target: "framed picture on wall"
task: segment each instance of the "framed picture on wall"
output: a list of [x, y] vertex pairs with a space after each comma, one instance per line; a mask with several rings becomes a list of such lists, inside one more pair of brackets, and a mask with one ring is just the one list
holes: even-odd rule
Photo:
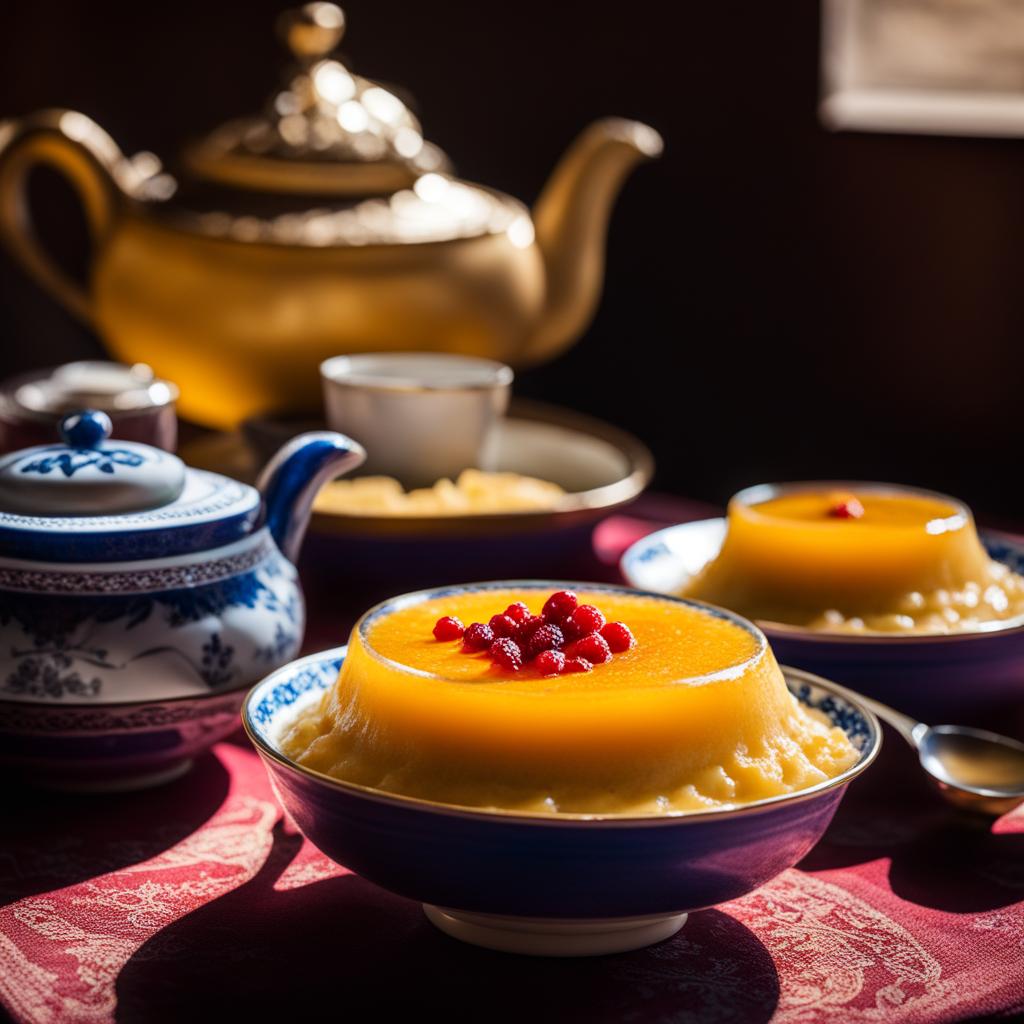
[[1024, 0], [822, 0], [822, 121], [833, 129], [955, 135], [1024, 136]]

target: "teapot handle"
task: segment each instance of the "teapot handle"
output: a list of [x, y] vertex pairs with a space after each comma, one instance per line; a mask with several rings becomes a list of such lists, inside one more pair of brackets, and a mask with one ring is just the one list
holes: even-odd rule
[[94, 246], [103, 241], [113, 221], [115, 204], [120, 194], [115, 175], [126, 161], [113, 140], [89, 118], [73, 111], [54, 109], [39, 112], [17, 121], [0, 123], [0, 234], [13, 254], [30, 274], [79, 318], [89, 324], [94, 321], [92, 302], [85, 288], [66, 274], [42, 247], [33, 225], [27, 190], [29, 173], [38, 166], [47, 165], [61, 173], [78, 192]]

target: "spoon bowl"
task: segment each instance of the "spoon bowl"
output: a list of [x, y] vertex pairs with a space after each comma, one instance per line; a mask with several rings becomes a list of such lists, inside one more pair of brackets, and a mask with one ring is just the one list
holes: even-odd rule
[[1024, 802], [1024, 744], [989, 731], [960, 726], [942, 725], [923, 729], [917, 744], [921, 764], [932, 777], [944, 797], [954, 805], [995, 815], [1007, 813]]
[[922, 768], [929, 775], [943, 797], [954, 806], [977, 813], [998, 816], [1009, 812], [1024, 802], [1024, 743], [990, 731], [959, 725], [929, 726], [872, 699], [861, 696], [862, 702], [898, 732], [918, 753]]

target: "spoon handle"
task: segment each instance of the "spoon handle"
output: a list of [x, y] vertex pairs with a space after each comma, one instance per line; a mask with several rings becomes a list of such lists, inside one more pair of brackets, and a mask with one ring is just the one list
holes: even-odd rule
[[929, 728], [913, 718], [862, 694], [858, 694], [859, 700], [865, 705], [878, 717], [882, 719], [899, 732], [911, 746], [917, 748], [920, 737]]

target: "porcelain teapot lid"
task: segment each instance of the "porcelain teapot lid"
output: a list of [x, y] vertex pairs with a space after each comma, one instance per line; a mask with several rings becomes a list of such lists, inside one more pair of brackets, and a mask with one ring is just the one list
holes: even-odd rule
[[0, 460], [0, 507], [3, 511], [42, 516], [81, 515], [137, 512], [168, 504], [179, 497], [184, 487], [186, 467], [176, 456], [148, 445], [125, 441], [108, 441], [113, 425], [105, 412], [88, 410], [69, 414], [60, 421], [60, 444], [30, 447]]
[[423, 173], [448, 171], [448, 160], [440, 149], [424, 140], [419, 122], [395, 93], [375, 82], [351, 73], [334, 53], [346, 29], [343, 10], [331, 3], [315, 2], [282, 14], [278, 29], [296, 61], [283, 88], [270, 101], [264, 114], [227, 122], [184, 152], [185, 165], [196, 177], [220, 184], [274, 193], [349, 196], [383, 195], [409, 188]]
[[260, 499], [256, 489], [219, 475], [187, 468], [179, 457], [150, 445], [110, 439], [111, 422], [107, 414], [93, 409], [67, 414], [60, 422], [61, 443], [31, 447], [0, 457], [0, 557], [62, 562], [139, 560], [186, 553], [235, 541], [250, 532], [260, 511]]

